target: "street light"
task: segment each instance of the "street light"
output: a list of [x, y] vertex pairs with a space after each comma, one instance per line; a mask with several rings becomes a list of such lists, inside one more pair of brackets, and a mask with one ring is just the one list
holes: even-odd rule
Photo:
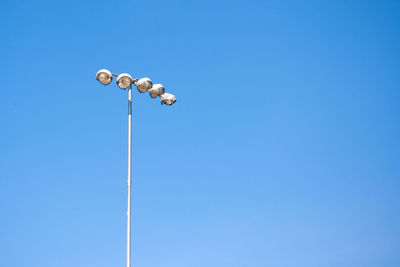
[[153, 98], [160, 96], [161, 104], [171, 105], [175, 103], [176, 99], [174, 95], [165, 92], [164, 87], [160, 84], [152, 84], [152, 82], [149, 78], [133, 79], [130, 74], [125, 73], [119, 74], [121, 75], [114, 74], [109, 71], [105, 69], [102, 69], [96, 73], [96, 79], [100, 81], [103, 85], [107, 85], [111, 83], [113, 76], [117, 76], [117, 86], [124, 90], [129, 88], [128, 93], [128, 180], [127, 221], [127, 267], [130, 267], [131, 263], [131, 179], [132, 175], [131, 174], [132, 166], [131, 162], [132, 156], [132, 84], [136, 85], [139, 92], [143, 93], [149, 91], [150, 96]]

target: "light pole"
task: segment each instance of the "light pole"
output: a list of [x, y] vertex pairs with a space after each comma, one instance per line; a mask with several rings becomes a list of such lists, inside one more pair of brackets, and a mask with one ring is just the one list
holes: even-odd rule
[[132, 163], [131, 165], [132, 157], [132, 83], [136, 86], [139, 92], [145, 93], [147, 90], [152, 98], [159, 96], [162, 104], [171, 105], [175, 103], [176, 99], [174, 95], [165, 92], [164, 87], [160, 84], [153, 84], [149, 78], [133, 79], [129, 74], [125, 73], [117, 75], [105, 69], [102, 69], [96, 73], [96, 79], [104, 85], [110, 84], [114, 76], [118, 77], [116, 78], [117, 86], [124, 90], [128, 89], [128, 174], [127, 185], [128, 189], [127, 204], [127, 253], [126, 266], [131, 267], [131, 181], [132, 173], [131, 175]]

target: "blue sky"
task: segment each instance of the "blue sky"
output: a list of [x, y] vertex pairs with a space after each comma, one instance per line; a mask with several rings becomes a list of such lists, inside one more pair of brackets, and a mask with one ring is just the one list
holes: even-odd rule
[[76, 267], [124, 266], [125, 258], [127, 107], [127, 93], [114, 85], [104, 87], [95, 80], [95, 73], [103, 67], [117, 73], [126, 72], [165, 84], [166, 90], [177, 95], [178, 101], [173, 107], [162, 106], [146, 94], [134, 92], [133, 123], [134, 196], [133, 205], [133, 266], [284, 267], [400, 267], [400, 75], [400, 3], [395, 1], [54, 1], [38, 1], [3, 2], [1, 11], [0, 46], [2, 82], [0, 93], [0, 266]]

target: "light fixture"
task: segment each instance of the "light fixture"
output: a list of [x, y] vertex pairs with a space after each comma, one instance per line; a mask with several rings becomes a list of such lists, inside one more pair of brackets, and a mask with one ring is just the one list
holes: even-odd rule
[[155, 97], [160, 96], [165, 93], [165, 90], [162, 84], [155, 84], [148, 90], [150, 95], [153, 98], [157, 98]]
[[96, 75], [96, 79], [102, 83], [103, 85], [107, 85], [111, 83], [112, 79], [112, 73], [109, 71], [105, 69], [102, 69], [98, 71]]
[[160, 96], [161, 102], [161, 104], [171, 105], [175, 103], [176, 101], [176, 97], [174, 95], [167, 93], [165, 93]]
[[132, 84], [136, 85], [139, 92], [143, 93], [149, 91], [150, 96], [153, 98], [160, 96], [161, 104], [171, 105], [176, 102], [176, 98], [173, 94], [166, 93], [162, 84], [153, 84], [149, 78], [133, 79], [128, 73], [123, 73], [119, 75], [112, 73], [106, 69], [102, 69], [96, 73], [96, 79], [100, 81], [102, 84], [107, 85], [111, 83], [113, 76], [118, 76], [116, 80], [117, 85], [122, 89], [127, 89], [128, 95], [128, 168], [128, 179], [127, 185], [128, 189], [127, 206], [127, 233], [126, 244], [127, 257], [126, 266], [131, 267], [131, 192], [132, 170]]
[[131, 85], [133, 81], [132, 77], [128, 74], [127, 73], [123, 73], [119, 75], [118, 76], [116, 81], [118, 86], [122, 89], [126, 89], [131, 86]]
[[142, 78], [138, 80], [136, 86], [137, 84], [137, 88], [139, 92], [143, 93], [145, 92], [153, 86], [152, 81], [148, 78]]

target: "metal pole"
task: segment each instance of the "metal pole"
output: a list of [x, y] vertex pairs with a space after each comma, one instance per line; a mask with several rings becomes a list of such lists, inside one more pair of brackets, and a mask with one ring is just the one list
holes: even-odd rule
[[132, 86], [130, 86], [128, 92], [128, 183], [127, 181], [128, 189], [127, 212], [127, 267], [131, 267], [131, 211], [131, 167], [132, 157], [131, 159], [132, 151]]

